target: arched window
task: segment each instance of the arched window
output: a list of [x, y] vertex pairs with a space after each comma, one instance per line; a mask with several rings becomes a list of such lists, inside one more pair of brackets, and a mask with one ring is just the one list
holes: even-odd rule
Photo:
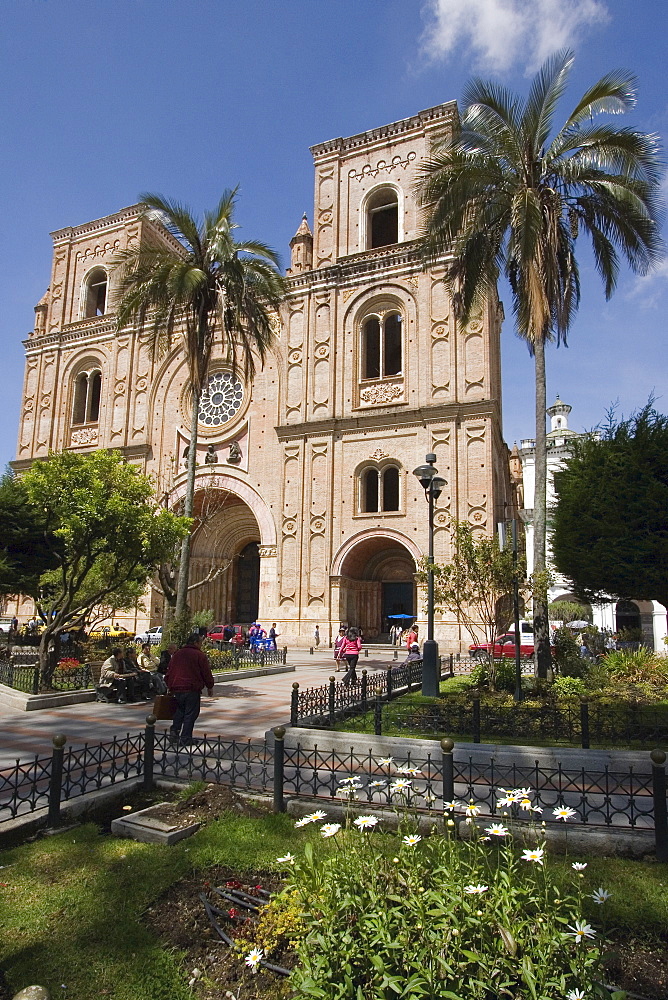
[[401, 374], [402, 368], [402, 315], [396, 312], [386, 313], [382, 318], [375, 316], [370, 316], [364, 321], [362, 329], [362, 379], [373, 379]]
[[364, 473], [363, 482], [363, 510], [366, 512], [378, 512], [379, 508], [379, 474], [377, 469], [369, 469]]
[[83, 310], [84, 318], [95, 318], [93, 317], [104, 315], [106, 311], [107, 289], [108, 280], [106, 271], [102, 268], [94, 268], [87, 277], [84, 288], [84, 306]]
[[399, 243], [399, 227], [398, 198], [396, 189], [389, 187], [379, 189], [372, 194], [366, 205], [366, 219], [367, 249], [372, 249]]
[[390, 466], [384, 470], [382, 477], [382, 493], [383, 497], [382, 508], [385, 511], [399, 511], [399, 469], [393, 466]]
[[362, 473], [360, 496], [360, 509], [362, 513], [371, 513], [392, 512], [400, 510], [399, 479], [399, 469], [395, 466], [389, 466], [384, 469], [368, 468]]
[[100, 409], [101, 385], [101, 374], [97, 369], [89, 372], [81, 372], [76, 378], [74, 386], [74, 393], [72, 415], [72, 424], [76, 425], [81, 424], [98, 422]]

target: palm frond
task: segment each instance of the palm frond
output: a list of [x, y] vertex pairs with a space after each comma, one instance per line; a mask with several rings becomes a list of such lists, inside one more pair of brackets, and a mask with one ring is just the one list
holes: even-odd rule
[[533, 157], [538, 157], [552, 130], [553, 120], [557, 105], [565, 91], [574, 60], [572, 51], [565, 49], [553, 54], [544, 64], [534, 78], [524, 108], [520, 127], [524, 140], [525, 148], [533, 150]]

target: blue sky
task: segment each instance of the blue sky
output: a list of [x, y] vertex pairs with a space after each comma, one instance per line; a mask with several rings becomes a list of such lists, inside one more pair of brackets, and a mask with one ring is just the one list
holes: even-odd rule
[[[458, 97], [471, 74], [495, 77], [514, 90], [526, 92], [532, 72], [552, 50], [566, 44], [575, 49], [576, 63], [563, 112], [590, 83], [612, 68], [628, 68], [638, 75], [638, 106], [623, 122], [666, 137], [668, 120], [665, 55], [668, 38], [668, 4], [663, 0], [283, 0], [3, 0], [0, 30], [0, 120], [4, 151], [0, 182], [2, 225], [0, 273], [0, 334], [2, 338], [4, 419], [0, 427], [0, 464], [13, 458], [23, 375], [23, 340], [33, 323], [33, 308], [48, 285], [51, 256], [50, 231], [92, 220], [134, 203], [141, 191], [154, 191], [179, 199], [198, 211], [215, 204], [223, 188], [240, 184], [239, 216], [241, 236], [263, 238], [288, 259], [288, 245], [305, 209], [312, 220], [313, 176], [309, 145], [379, 126]], [[582, 304], [565, 349], [548, 349], [548, 397], [558, 395], [573, 406], [571, 425], [578, 430], [596, 425], [612, 403], [627, 414], [655, 392], [659, 408], [668, 413], [668, 366], [665, 361], [668, 262], [643, 280], [624, 270], [612, 300], [607, 304], [584, 243], [581, 250]], [[507, 317], [503, 334], [504, 436], [509, 443], [533, 435], [533, 365], [526, 349], [514, 334], [509, 298], [502, 288]]]

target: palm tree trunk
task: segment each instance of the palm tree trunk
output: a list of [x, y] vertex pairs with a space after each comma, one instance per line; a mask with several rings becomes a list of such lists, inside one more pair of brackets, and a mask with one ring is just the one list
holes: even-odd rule
[[536, 673], [539, 678], [547, 678], [551, 663], [547, 601], [546, 554], [547, 511], [546, 506], [546, 485], [547, 469], [545, 342], [541, 337], [534, 345], [535, 369], [535, 416], [536, 420], [535, 443], [535, 485], [533, 518], [534, 528], [533, 553], [534, 595], [533, 599], [534, 613], [534, 642]]
[[[193, 390], [193, 404], [188, 458], [186, 490], [184, 504], [184, 516], [191, 518], [193, 514], [194, 502], [199, 405], [200, 401], [200, 393]], [[175, 616], [178, 621], [187, 614], [188, 605], [189, 569], [191, 545], [191, 533], [189, 532], [182, 541], [178, 575], [178, 582]]]

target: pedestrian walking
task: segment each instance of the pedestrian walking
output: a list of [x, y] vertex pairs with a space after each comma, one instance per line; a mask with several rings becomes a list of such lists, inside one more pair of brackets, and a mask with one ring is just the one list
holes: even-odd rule
[[357, 629], [352, 627], [348, 629], [341, 647], [341, 658], [346, 660], [348, 667], [346, 674], [344, 675], [343, 682], [346, 686], [357, 680], [356, 668], [360, 652], [362, 646], [362, 642]]
[[338, 635], [334, 643], [334, 657], [336, 665], [335, 670], [337, 672], [341, 669], [342, 657], [341, 650], [346, 637], [346, 631], [345, 627], [340, 627]]
[[320, 643], [320, 639], [319, 626], [317, 625], [315, 626], [314, 635], [314, 644], [316, 648], [319, 647]]
[[277, 638], [279, 634], [276, 630], [276, 623], [273, 623], [269, 631], [268, 636], [270, 640], [272, 645], [271, 647], [273, 650], [277, 650]]
[[202, 636], [193, 632], [189, 637], [185, 646], [175, 652], [170, 661], [166, 677], [168, 689], [178, 703], [169, 733], [170, 740], [186, 746], [191, 743], [194, 725], [200, 713], [201, 707], [201, 692], [206, 687], [209, 698], [213, 695], [214, 681], [207, 656], [201, 651]]

